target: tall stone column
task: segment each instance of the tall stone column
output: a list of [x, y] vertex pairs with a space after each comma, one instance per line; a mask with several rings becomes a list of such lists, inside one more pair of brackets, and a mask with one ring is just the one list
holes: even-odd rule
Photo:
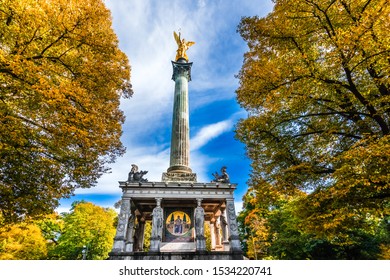
[[123, 252], [125, 249], [125, 244], [127, 235], [128, 225], [129, 220], [131, 217], [131, 202], [130, 198], [122, 198], [122, 206], [121, 204], [120, 212], [118, 218], [118, 222], [117, 229], [112, 251], [115, 252]]
[[234, 203], [234, 199], [230, 198], [232, 199], [226, 199], [227, 213], [229, 233], [230, 249], [230, 251], [238, 252], [242, 252], [239, 236], [238, 227], [235, 209]]
[[190, 153], [189, 136], [189, 117], [188, 94], [188, 83], [191, 79], [191, 72], [192, 62], [188, 63], [185, 59], [181, 58], [177, 61], [172, 61], [173, 70], [173, 74], [172, 78], [175, 82], [173, 113], [171, 141], [170, 160], [170, 165], [166, 173], [163, 173], [162, 181], [187, 181], [196, 182], [196, 174], [194, 174], [189, 166]]
[[150, 252], [159, 252], [162, 239], [163, 216], [163, 210], [161, 207], [161, 198], [156, 198], [156, 200], [157, 206], [153, 209], [152, 218], [152, 230], [150, 242]]

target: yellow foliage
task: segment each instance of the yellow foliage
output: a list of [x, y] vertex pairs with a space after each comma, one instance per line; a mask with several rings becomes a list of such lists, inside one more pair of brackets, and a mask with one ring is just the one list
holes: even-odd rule
[[34, 260], [45, 259], [47, 254], [46, 241], [43, 237], [40, 228], [33, 224], [23, 223], [13, 225], [1, 228], [0, 233], [0, 260]]
[[380, 247], [381, 250], [380, 259], [386, 260], [390, 260], [390, 245], [386, 244], [387, 245], [383, 244]]
[[[126, 55], [118, 49], [118, 40], [111, 27], [111, 15], [102, 0], [0, 0], [0, 82], [2, 86], [0, 94], [0, 163], [2, 174], [0, 178], [0, 195], [6, 202], [0, 199], [0, 204], [5, 220], [14, 220], [18, 218], [16, 214], [38, 214], [55, 208], [58, 198], [69, 195], [78, 187], [90, 187], [96, 183], [97, 178], [106, 171], [105, 165], [125, 151], [120, 141], [121, 125], [125, 119], [119, 107], [120, 97], [131, 97], [130, 68]], [[41, 205], [31, 206], [33, 198]], [[26, 190], [19, 190], [22, 186], [26, 186]]]

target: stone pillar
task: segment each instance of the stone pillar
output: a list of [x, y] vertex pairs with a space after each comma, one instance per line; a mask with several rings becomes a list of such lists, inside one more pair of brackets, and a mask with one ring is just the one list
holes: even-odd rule
[[219, 218], [216, 222], [215, 231], [216, 246], [216, 250], [221, 250], [222, 246], [221, 245], [221, 236], [220, 231], [221, 227], [220, 225]]
[[134, 246], [134, 224], [135, 220], [134, 215], [133, 213], [129, 219], [128, 226], [128, 227], [126, 235], [125, 250], [127, 252], [133, 252]]
[[112, 251], [115, 252], [121, 252], [125, 251], [125, 244], [127, 235], [128, 225], [129, 220], [131, 216], [131, 202], [130, 198], [122, 198], [122, 202], [119, 215], [118, 218], [118, 222], [117, 229]]
[[159, 252], [162, 239], [163, 219], [163, 210], [161, 207], [161, 198], [156, 198], [156, 200], [157, 206], [153, 209], [152, 218], [152, 230], [150, 244], [150, 252]]
[[230, 245], [228, 239], [228, 225], [226, 217], [226, 212], [227, 211], [223, 210], [221, 215], [220, 218], [221, 222], [220, 224], [222, 232], [222, 242], [223, 250], [225, 251], [229, 251]]
[[211, 243], [211, 249], [212, 251], [216, 250], [216, 230], [215, 226], [216, 220], [213, 216], [210, 221], [210, 227]]
[[196, 242], [196, 251], [198, 252], [202, 252], [206, 251], [206, 240], [204, 234], [204, 221], [205, 221], [204, 217], [205, 215], [204, 210], [201, 206], [202, 199], [197, 199], [197, 207], [195, 210], [195, 222]]
[[138, 221], [138, 225], [135, 233], [136, 241], [135, 247], [135, 251], [143, 251], [144, 238], [145, 226], [145, 221], [144, 217], [140, 217]]
[[227, 209], [228, 226], [229, 230], [230, 251], [236, 252], [240, 252], [242, 251], [239, 237], [238, 227], [235, 209], [234, 203], [234, 199], [232, 198], [230, 199], [226, 199]]
[[219, 209], [214, 216], [215, 218], [215, 228], [214, 232], [215, 238], [215, 246], [217, 251], [220, 251], [222, 247], [221, 244], [221, 233], [220, 235], [221, 225], [220, 220], [221, 212]]

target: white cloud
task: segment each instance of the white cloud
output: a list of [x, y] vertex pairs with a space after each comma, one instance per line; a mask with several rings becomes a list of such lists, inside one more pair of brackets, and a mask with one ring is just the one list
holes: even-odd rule
[[219, 136], [223, 133], [231, 130], [233, 126], [233, 121], [229, 119], [209, 125], [208, 125], [199, 130], [199, 131], [191, 140], [191, 151], [196, 150], [197, 150], [206, 144], [211, 140]]

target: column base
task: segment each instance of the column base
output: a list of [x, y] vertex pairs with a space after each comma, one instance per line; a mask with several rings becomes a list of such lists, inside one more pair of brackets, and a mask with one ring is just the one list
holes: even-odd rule
[[191, 167], [190, 169], [188, 166], [180, 165], [172, 165], [174, 166], [170, 166], [167, 170], [168, 173], [192, 173]]

